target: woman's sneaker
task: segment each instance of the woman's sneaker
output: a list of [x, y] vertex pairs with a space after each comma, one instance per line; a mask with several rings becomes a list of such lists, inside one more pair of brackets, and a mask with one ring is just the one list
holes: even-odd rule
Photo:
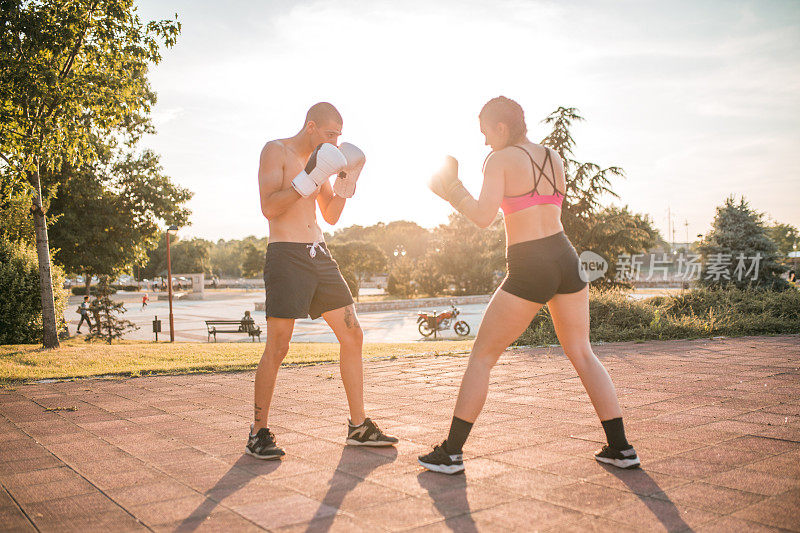
[[621, 451], [604, 444], [603, 448], [595, 453], [595, 459], [599, 462], [612, 465], [624, 469], [632, 469], [640, 466], [640, 461], [635, 450], [632, 446]]
[[276, 445], [274, 434], [267, 428], [261, 428], [254, 436], [252, 433], [252, 425], [251, 430], [246, 448], [246, 453], [259, 459], [270, 460], [278, 459], [286, 453]]
[[398, 438], [384, 434], [370, 418], [366, 418], [361, 425], [355, 426], [348, 420], [348, 435], [346, 441], [346, 445], [367, 446], [391, 446], [398, 443]]
[[464, 471], [463, 458], [463, 454], [449, 454], [445, 448], [446, 441], [439, 445], [435, 446], [433, 451], [427, 455], [419, 456], [418, 460], [420, 464], [427, 469], [433, 471], [448, 474], [456, 474]]

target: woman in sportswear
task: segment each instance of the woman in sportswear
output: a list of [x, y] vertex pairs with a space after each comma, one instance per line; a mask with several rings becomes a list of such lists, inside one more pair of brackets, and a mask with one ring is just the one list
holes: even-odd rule
[[507, 240], [507, 276], [492, 298], [482, 320], [460, 388], [449, 433], [446, 440], [429, 454], [419, 457], [420, 464], [430, 470], [451, 474], [463, 471], [462, 447], [485, 402], [491, 370], [501, 354], [524, 331], [541, 308], [547, 304], [561, 345], [577, 372], [601, 421], [608, 444], [594, 454], [598, 461], [622, 468], [636, 468], [640, 463], [635, 451], [626, 440], [621, 411], [613, 384], [607, 372], [593, 352], [589, 340], [589, 286], [579, 275], [579, 257], [563, 230], [560, 218], [566, 183], [562, 160], [553, 150], [528, 140], [523, 110], [518, 103], [502, 96], [491, 100], [480, 111], [480, 128], [492, 150], [484, 164], [484, 180], [479, 198], [473, 198], [458, 178], [457, 161], [450, 156], [444, 168], [432, 178], [430, 188], [480, 227], [489, 227], [499, 208], [503, 210]]

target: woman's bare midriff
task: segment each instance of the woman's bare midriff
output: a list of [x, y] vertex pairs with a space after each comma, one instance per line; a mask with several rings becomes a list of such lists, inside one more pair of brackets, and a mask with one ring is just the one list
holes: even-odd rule
[[543, 238], [564, 231], [560, 220], [561, 210], [558, 206], [551, 204], [543, 204], [529, 207], [505, 216], [505, 225], [508, 245]]

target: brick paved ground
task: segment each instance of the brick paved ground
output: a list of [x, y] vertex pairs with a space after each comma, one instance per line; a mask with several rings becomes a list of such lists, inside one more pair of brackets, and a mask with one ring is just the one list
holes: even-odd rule
[[626, 413], [628, 433], [644, 461], [643, 470], [619, 471], [598, 465], [591, 457], [603, 435], [579, 381], [558, 348], [509, 350], [493, 373], [490, 397], [466, 447], [467, 474], [449, 477], [421, 470], [415, 456], [443, 438], [466, 359], [456, 357], [412, 358], [366, 364], [368, 411], [382, 426], [403, 439], [397, 450], [344, 448], [346, 407], [336, 364], [282, 369], [270, 423], [288, 454], [282, 462], [264, 462], [242, 455], [251, 407], [253, 372], [35, 384], [0, 393], [0, 530], [202, 530], [353, 531], [366, 530], [477, 531], [542, 530], [587, 531], [639, 531], [646, 530], [751, 531], [800, 530], [800, 336], [604, 344], [595, 348], [614, 378]]

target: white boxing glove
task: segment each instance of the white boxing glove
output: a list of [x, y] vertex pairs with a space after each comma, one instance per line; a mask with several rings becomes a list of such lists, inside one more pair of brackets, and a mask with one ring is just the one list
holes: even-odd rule
[[344, 169], [338, 175], [333, 187], [335, 194], [340, 197], [347, 198], [351, 198], [355, 193], [356, 183], [365, 163], [366, 158], [364, 154], [359, 148], [352, 144], [346, 142], [341, 144], [339, 149], [346, 159], [347, 163]]
[[307, 197], [316, 191], [319, 186], [328, 179], [331, 175], [339, 173], [347, 164], [347, 160], [340, 150], [330, 143], [323, 143], [318, 146], [311, 155], [304, 170], [297, 175], [292, 181], [293, 188], [303, 197]]

